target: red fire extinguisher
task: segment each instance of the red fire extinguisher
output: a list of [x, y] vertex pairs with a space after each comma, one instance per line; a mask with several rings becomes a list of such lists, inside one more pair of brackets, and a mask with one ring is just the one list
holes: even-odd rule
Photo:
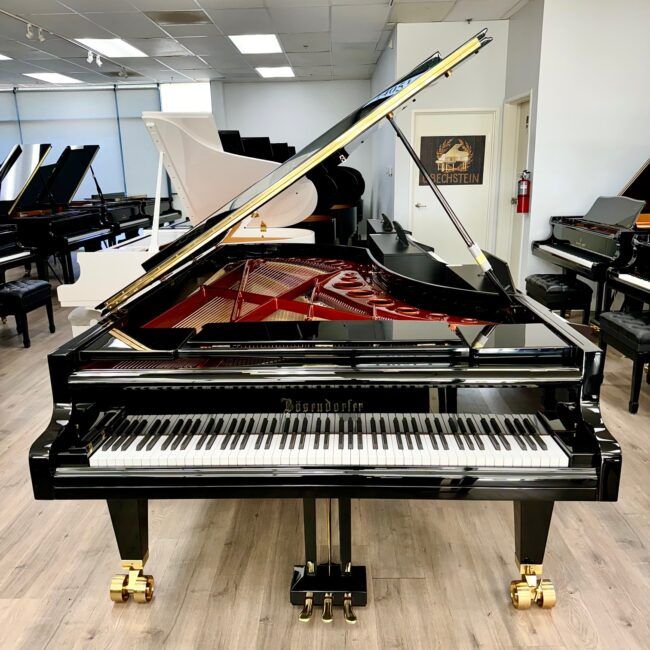
[[517, 213], [529, 213], [530, 199], [530, 174], [528, 170], [523, 170], [517, 184]]

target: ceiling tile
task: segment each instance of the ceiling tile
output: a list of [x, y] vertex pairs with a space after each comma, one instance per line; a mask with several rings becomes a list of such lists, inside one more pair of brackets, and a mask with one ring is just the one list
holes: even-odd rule
[[371, 77], [374, 66], [333, 66], [333, 79], [366, 79]]
[[314, 79], [320, 80], [331, 79], [332, 75], [332, 66], [305, 66], [303, 67], [295, 67], [294, 70], [297, 78], [316, 80]]
[[199, 5], [204, 9], [236, 9], [259, 8], [263, 8], [265, 4], [270, 6], [268, 1], [260, 0], [196, 0]]
[[209, 66], [197, 57], [189, 56], [161, 56], [156, 58], [159, 62], [171, 68], [178, 70], [195, 70], [207, 68]]
[[147, 17], [160, 26], [179, 25], [210, 24], [210, 19], [205, 11], [197, 9], [188, 11], [149, 11], [144, 13]]
[[208, 36], [211, 37], [217, 37], [221, 34], [214, 24], [196, 24], [194, 25], [167, 25], [163, 27], [165, 31], [175, 38]]
[[220, 71], [230, 71], [234, 72], [247, 71], [251, 71], [251, 66], [246, 61], [242, 55], [238, 55], [232, 56], [224, 54], [209, 56], [201, 56], [213, 69]]
[[279, 34], [280, 41], [285, 52], [328, 52], [331, 48], [331, 38], [329, 33], [320, 33]]
[[49, 38], [44, 42], [39, 44], [38, 49], [59, 57], [68, 57], [81, 56], [86, 54], [86, 49], [79, 45], [79, 46], [62, 39], [56, 38]]
[[277, 33], [312, 32], [327, 32], [330, 28], [329, 7], [305, 7], [298, 9], [282, 7], [280, 8], [271, 8], [269, 12]]
[[183, 56], [192, 54], [177, 41], [171, 38], [145, 38], [143, 39], [129, 39], [129, 43], [143, 52], [150, 56], [167, 56], [176, 55]]
[[12, 13], [25, 16], [30, 14], [49, 13], [63, 13], [70, 11], [55, 0], [29, 0], [29, 3], [25, 0], [2, 0], [1, 8]]
[[130, 0], [131, 4], [142, 11], [186, 10], [196, 10], [197, 8], [196, 3], [192, 0]]
[[373, 65], [377, 60], [379, 53], [373, 46], [362, 48], [355, 48], [351, 47], [335, 48], [332, 53], [332, 59], [335, 66], [360, 65]]
[[53, 15], [45, 15], [39, 16], [38, 21], [39, 26], [52, 31], [56, 34], [71, 38], [113, 38], [112, 34], [79, 14], [55, 14]]
[[193, 53], [200, 56], [208, 55], [225, 54], [235, 56], [241, 56], [232, 43], [227, 37], [219, 35], [214, 37], [198, 37], [178, 38], [178, 42]]
[[500, 19], [509, 12], [512, 7], [517, 4], [518, 0], [458, 0], [453, 8], [444, 20], [449, 21], [462, 21], [470, 19], [479, 20], [496, 20]]
[[[280, 7], [289, 7], [301, 9], [305, 7], [328, 7], [330, 4], [329, 0], [266, 0], [266, 6], [270, 8], [270, 9]], [[350, 4], [353, 2], [349, 2], [346, 4]]]
[[431, 22], [436, 22], [444, 20], [454, 6], [454, 0], [431, 2], [412, 2], [395, 4], [392, 8], [389, 19], [392, 22], [398, 23]]
[[275, 27], [266, 8], [255, 8], [253, 9], [227, 9], [207, 10], [208, 14], [223, 33], [228, 35], [274, 33]]
[[[391, 4], [391, 0], [331, 0], [331, 5], [383, 5], [387, 6]], [[394, 0], [395, 2], [399, 2], [401, 0]]]
[[58, 0], [60, 5], [81, 13], [88, 12], [126, 12], [135, 10], [133, 4], [128, 0]]
[[284, 53], [269, 53], [265, 54], [246, 55], [243, 57], [247, 62], [247, 63], [253, 67], [280, 66], [285, 66], [289, 65], [287, 57]]
[[66, 59], [66, 61], [74, 64], [79, 69], [83, 68], [87, 71], [98, 72], [104, 72], [116, 70], [120, 70], [120, 66], [113, 64], [109, 62], [104, 62], [101, 68], [98, 68], [95, 63], [88, 63], [85, 57], [74, 57]]
[[366, 47], [370, 44], [376, 44], [383, 33], [382, 31], [371, 31], [364, 32], [354, 32], [332, 33], [332, 46], [334, 47], [338, 44], [346, 44], [350, 45], [357, 44], [361, 47]]
[[140, 38], [163, 37], [164, 34], [159, 27], [142, 13], [135, 11], [133, 12], [105, 13], [85, 13], [85, 17], [116, 35], [123, 38]]
[[389, 10], [388, 6], [373, 4], [374, 5], [352, 6], [335, 6], [331, 8], [332, 31], [340, 33], [377, 31], [381, 31], [384, 29]]
[[332, 62], [330, 52], [305, 52], [303, 53], [291, 53], [287, 55], [292, 66], [330, 66]]

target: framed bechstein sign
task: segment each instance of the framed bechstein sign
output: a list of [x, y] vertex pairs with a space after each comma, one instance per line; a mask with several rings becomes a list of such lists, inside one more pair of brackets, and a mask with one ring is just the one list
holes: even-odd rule
[[[483, 183], [483, 177], [486, 139], [486, 135], [469, 135], [467, 136], [422, 136], [420, 144], [420, 155], [433, 181], [438, 185], [479, 185]], [[420, 175], [419, 185], [426, 185], [424, 177]]]

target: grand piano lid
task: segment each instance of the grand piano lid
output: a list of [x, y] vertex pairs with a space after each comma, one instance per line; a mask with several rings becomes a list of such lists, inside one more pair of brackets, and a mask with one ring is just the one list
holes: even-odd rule
[[106, 314], [112, 312], [139, 293], [155, 284], [165, 276], [183, 267], [209, 248], [218, 244], [225, 233], [329, 157], [343, 151], [345, 147], [443, 75], [448, 75], [455, 67], [480, 50], [491, 41], [485, 28], [443, 59], [436, 53], [424, 61], [402, 78], [335, 125], [289, 160], [234, 199], [230, 204], [227, 211], [213, 216], [178, 240], [171, 250], [167, 249], [155, 257], [153, 266], [147, 272], [97, 307]]

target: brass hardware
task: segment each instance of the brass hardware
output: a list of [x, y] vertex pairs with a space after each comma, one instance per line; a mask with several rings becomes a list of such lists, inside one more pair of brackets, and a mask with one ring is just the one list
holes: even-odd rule
[[536, 603], [540, 607], [544, 609], [549, 609], [555, 606], [557, 600], [554, 586], [550, 580], [541, 578], [543, 571], [543, 565], [539, 564], [520, 564], [519, 571], [520, 569], [521, 579], [510, 582], [510, 594], [512, 603], [515, 608], [521, 610], [530, 608], [532, 603]]
[[475, 36], [454, 51], [429, 70], [423, 73], [393, 95], [388, 97], [361, 119], [328, 144], [316, 152], [275, 183], [248, 201], [229, 215], [164, 260], [102, 303], [98, 308], [106, 312], [112, 312], [122, 304], [166, 274], [201, 248], [242, 220], [299, 179], [338, 150], [342, 149], [363, 133], [430, 84], [482, 47], [482, 41]]
[[349, 562], [345, 565], [344, 569], [344, 573], [348, 573], [347, 574], [351, 573], [352, 569], [352, 565], [351, 562]]
[[304, 605], [302, 610], [299, 616], [299, 621], [304, 622], [309, 622], [312, 616], [313, 612], [313, 592], [307, 592]]
[[316, 570], [316, 567], [314, 562], [310, 561], [308, 561], [306, 565], [306, 569], [308, 574], [314, 574]]
[[357, 622], [357, 618], [352, 607], [352, 597], [350, 593], [344, 593], [343, 608], [345, 621], [350, 624], [354, 624]]
[[328, 592], [324, 595], [323, 606], [322, 621], [326, 623], [332, 622], [333, 618], [333, 600], [332, 593]]
[[126, 345], [132, 349], [140, 351], [150, 351], [151, 349], [144, 345], [139, 342], [124, 332], [116, 328], [114, 328], [109, 331], [109, 334]]
[[139, 603], [147, 603], [151, 601], [153, 597], [154, 587], [154, 580], [152, 575], [143, 575], [143, 569], [148, 557], [148, 553], [140, 560], [121, 560], [121, 566], [129, 573], [113, 575], [110, 585], [110, 597], [113, 602], [126, 602], [132, 594], [135, 601]]
[[[260, 230], [263, 234], [267, 232], [267, 226], [265, 222], [263, 220], [260, 224]], [[256, 214], [255, 212], [254, 214]]]
[[449, 70], [443, 74], [447, 78], [449, 78], [452, 74], [452, 70]]

